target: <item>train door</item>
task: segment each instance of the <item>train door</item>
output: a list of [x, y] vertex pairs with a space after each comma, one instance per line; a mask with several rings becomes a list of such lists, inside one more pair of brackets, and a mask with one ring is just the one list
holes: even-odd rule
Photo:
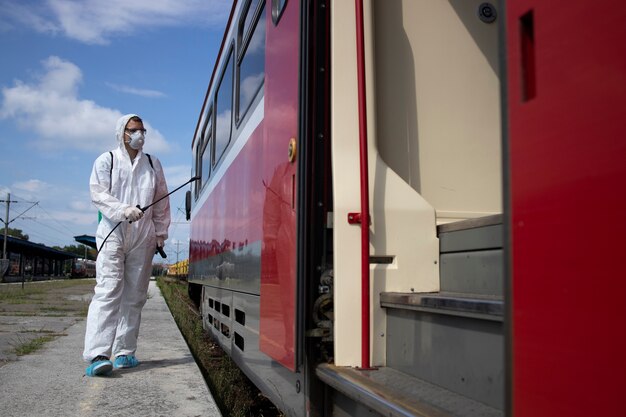
[[582, 2], [514, 0], [507, 2], [507, 43], [509, 132], [510, 264], [510, 342], [508, 351], [511, 362], [508, 415], [519, 417], [568, 416], [615, 416], [624, 414], [623, 398], [626, 340], [623, 329], [626, 314], [624, 270], [626, 223], [623, 218], [626, 208], [626, 145], [623, 120], [626, 107], [626, 6], [620, 1]]
[[263, 240], [261, 257], [260, 316], [260, 350], [292, 371], [296, 369], [296, 305], [296, 185], [297, 181], [295, 144], [298, 131], [298, 95], [300, 22], [299, 1], [266, 0], [269, 14], [266, 25], [266, 54], [264, 112], [264, 162], [263, 183], [265, 190], [263, 209]]

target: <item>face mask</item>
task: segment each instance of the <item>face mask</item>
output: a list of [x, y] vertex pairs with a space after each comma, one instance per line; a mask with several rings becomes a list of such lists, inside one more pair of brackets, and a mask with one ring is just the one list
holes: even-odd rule
[[143, 132], [139, 131], [136, 131], [130, 135], [126, 135], [129, 136], [130, 140], [131, 141], [127, 142], [132, 149], [139, 150], [143, 147], [144, 141], [145, 140]]

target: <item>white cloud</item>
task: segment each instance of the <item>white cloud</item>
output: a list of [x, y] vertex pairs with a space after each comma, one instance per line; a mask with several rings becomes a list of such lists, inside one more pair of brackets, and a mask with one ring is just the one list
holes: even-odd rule
[[[42, 223], [48, 229], [56, 231], [56, 244], [64, 239], [71, 239], [71, 235], [82, 234], [78, 231], [95, 224], [97, 220], [97, 210], [91, 203], [86, 182], [83, 190], [78, 190], [67, 184], [50, 183], [39, 179], [28, 179], [30, 180], [15, 182], [10, 186], [11, 200], [18, 200], [17, 204], [12, 204], [10, 218], [21, 225], [15, 227], [23, 229], [29, 235], [31, 230], [37, 230]], [[35, 202], [37, 206], [31, 207]]]
[[264, 23], [263, 25], [263, 20], [260, 20], [255, 29], [255, 31], [251, 39], [245, 54], [252, 54], [256, 55], [261, 52], [265, 53], [264, 52], [265, 48], [266, 34], [266, 27]]
[[93, 206], [87, 202], [89, 201], [87, 200], [75, 200], [70, 202], [68, 206], [73, 210], [80, 211], [87, 211], [92, 210]]
[[[59, 222], [65, 222], [72, 225], [83, 226], [94, 224], [97, 220], [97, 211], [94, 209], [90, 210], [51, 210], [48, 212], [51, 218]], [[72, 234], [76, 233], [73, 228], [69, 230]]]
[[50, 186], [43, 181], [36, 179], [32, 179], [27, 181], [14, 183], [13, 186], [16, 190], [24, 191], [28, 193], [32, 193], [31, 196], [36, 194], [48, 188]]
[[44, 33], [54, 34], [59, 31], [59, 27], [45, 17], [48, 9], [45, 4], [24, 3], [18, 0], [0, 0], [0, 10], [3, 10], [0, 14], [0, 25], [3, 31], [13, 30], [18, 27], [29, 27], [34, 29], [39, 32]]
[[[188, 165], [180, 165], [176, 166], [164, 167], [164, 172], [165, 176], [168, 186], [169, 191], [173, 190], [177, 187], [183, 184], [191, 178], [191, 167]], [[178, 192], [184, 193], [183, 188]]]
[[241, 82], [241, 109], [240, 107], [241, 112], [244, 112], [249, 104], [256, 94], [264, 80], [265, 74], [264, 72], [260, 72], [262, 73], [247, 76]]
[[[58, 57], [52, 56], [43, 61], [45, 73], [35, 82], [28, 84], [18, 80], [13, 87], [2, 88], [2, 104], [0, 108], [0, 119], [13, 119], [21, 127], [37, 134], [37, 148], [43, 151], [67, 148], [91, 152], [109, 150], [115, 146], [115, 123], [123, 114], [116, 109], [99, 106], [94, 101], [78, 98], [78, 88], [82, 80], [82, 72], [77, 66]], [[144, 124], [148, 132], [145, 148], [146, 152], [161, 152], [169, 150], [169, 146], [160, 132], [144, 120]]]
[[20, 0], [5, 0], [0, 2], [6, 21], [1, 26], [6, 27], [12, 23], [27, 26], [39, 32], [56, 34], [61, 33], [69, 38], [90, 44], [107, 44], [112, 37], [129, 35], [136, 32], [160, 27], [198, 25], [211, 25], [225, 21], [232, 5], [232, 0], [136, 0], [132, 1], [122, 0], [46, 0], [44, 4], [34, 4]]
[[140, 89], [129, 86], [113, 84], [114, 83], [105, 83], [110, 87], [117, 91], [134, 95], [150, 98], [156, 98], [165, 97], [166, 95], [162, 92], [156, 90], [144, 89]]

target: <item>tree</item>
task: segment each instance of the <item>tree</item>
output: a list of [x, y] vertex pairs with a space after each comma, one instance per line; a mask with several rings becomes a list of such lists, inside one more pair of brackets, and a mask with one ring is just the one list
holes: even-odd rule
[[95, 260], [97, 255], [96, 250], [85, 246], [86, 245], [70, 245], [62, 247], [57, 246], [53, 246], [53, 248], [59, 250], [75, 254], [81, 258], [85, 258], [85, 254], [87, 259]]
[[[16, 229], [8, 227], [8, 236], [10, 236], [26, 240], [28, 241], [29, 239], [29, 237], [26, 233], [25, 235], [21, 229], [14, 228]], [[1, 231], [4, 232], [4, 230]]]

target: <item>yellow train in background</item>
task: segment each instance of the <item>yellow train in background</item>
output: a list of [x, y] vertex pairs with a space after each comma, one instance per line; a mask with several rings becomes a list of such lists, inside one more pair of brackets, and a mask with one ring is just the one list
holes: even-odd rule
[[175, 277], [182, 278], [186, 279], [188, 274], [188, 259], [186, 259], [170, 265], [169, 265], [167, 269], [167, 275], [171, 277]]

